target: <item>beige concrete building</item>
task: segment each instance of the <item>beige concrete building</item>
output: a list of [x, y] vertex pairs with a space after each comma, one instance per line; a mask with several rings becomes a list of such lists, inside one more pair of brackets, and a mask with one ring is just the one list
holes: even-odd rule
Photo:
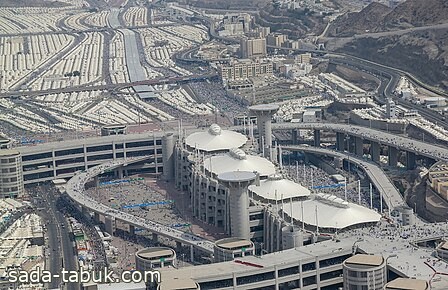
[[22, 157], [20, 152], [15, 150], [0, 150], [0, 197], [19, 197], [23, 196], [24, 192], [24, 187], [22, 169]]
[[220, 70], [220, 74], [223, 80], [231, 81], [238, 80], [243, 80], [255, 77], [272, 76], [273, 72], [273, 65], [271, 62], [263, 61], [254, 61], [249, 59], [245, 59], [230, 63], [229, 65], [223, 65], [219, 68]]
[[264, 38], [258, 38], [254, 39], [242, 38], [240, 43], [240, 47], [241, 57], [244, 58], [262, 57], [266, 56], [267, 52], [266, 43], [266, 39]]
[[349, 290], [361, 290], [365, 289], [374, 290], [382, 290], [387, 282], [387, 277], [386, 260], [382, 256], [358, 254], [349, 258], [343, 262], [343, 267], [344, 289]]

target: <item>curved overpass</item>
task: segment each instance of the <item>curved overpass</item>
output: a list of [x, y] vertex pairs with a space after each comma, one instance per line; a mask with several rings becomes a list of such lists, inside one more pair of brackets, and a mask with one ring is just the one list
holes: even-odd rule
[[81, 206], [101, 215], [115, 218], [116, 221], [121, 221], [127, 224], [150, 231], [151, 232], [193, 247], [210, 254], [213, 253], [213, 243], [200, 237], [177, 230], [164, 225], [117, 210], [96, 201], [88, 196], [85, 191], [85, 183], [90, 179], [109, 170], [141, 161], [148, 157], [140, 157], [133, 159], [120, 159], [102, 164], [76, 174], [67, 182], [66, 191], [72, 200]]
[[295, 151], [299, 151], [328, 156], [346, 159], [362, 168], [368, 176], [374, 186], [381, 194], [385, 202], [390, 209], [400, 206], [407, 205], [400, 193], [387, 176], [374, 162], [370, 162], [355, 155], [340, 152], [323, 148], [304, 146], [282, 146], [282, 150]]
[[392, 147], [417, 154], [418, 155], [427, 157], [432, 159], [448, 161], [448, 148], [442, 147], [416, 140], [411, 139], [394, 134], [374, 129], [355, 125], [323, 123], [272, 123], [272, 130], [304, 129], [333, 131], [346, 134]]

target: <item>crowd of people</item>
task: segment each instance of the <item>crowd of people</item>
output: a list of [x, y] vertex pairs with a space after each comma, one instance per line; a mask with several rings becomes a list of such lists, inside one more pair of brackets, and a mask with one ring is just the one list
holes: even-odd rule
[[220, 115], [225, 117], [229, 123], [233, 123], [234, 117], [247, 113], [247, 107], [240, 102], [236, 99], [228, 95], [223, 86], [221, 82], [215, 81], [210, 81], [206, 82], [193, 82], [189, 84], [190, 87], [193, 91], [200, 99], [201, 102], [206, 102], [210, 103], [216, 107], [219, 111]]
[[[334, 195], [344, 200], [345, 200], [345, 186], [312, 189], [313, 187], [326, 186], [333, 186], [337, 184], [335, 180], [333, 180], [331, 176], [323, 170], [313, 165], [303, 163], [303, 161], [296, 164], [288, 164], [284, 165], [284, 170], [287, 176], [296, 182], [306, 187], [315, 192], [320, 192]], [[347, 201], [354, 203], [359, 204], [358, 181], [350, 181], [347, 185]], [[370, 191], [361, 190], [361, 205], [370, 208]], [[372, 207], [379, 210], [381, 206], [380, 205], [379, 196], [375, 194], [372, 199]], [[383, 204], [383, 211], [386, 207], [386, 204]]]

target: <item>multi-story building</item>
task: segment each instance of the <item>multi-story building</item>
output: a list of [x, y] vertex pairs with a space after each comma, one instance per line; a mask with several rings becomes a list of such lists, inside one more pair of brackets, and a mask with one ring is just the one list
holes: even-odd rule
[[138, 251], [135, 254], [136, 270], [143, 272], [159, 268], [176, 266], [176, 253], [173, 249], [166, 247], [152, 247], [146, 248]]
[[24, 187], [22, 169], [22, 157], [20, 152], [16, 150], [11, 150], [7, 149], [5, 150], [0, 150], [0, 197], [9, 197], [14, 198], [23, 196], [24, 192]]
[[240, 42], [240, 47], [241, 57], [244, 58], [262, 57], [266, 56], [267, 53], [266, 40], [265, 38], [258, 38], [252, 39], [246, 38], [242, 38]]
[[272, 33], [274, 34], [267, 35], [266, 38], [267, 45], [270, 46], [281, 47], [286, 40], [288, 39], [287, 35], [282, 34], [278, 33]]
[[60, 142], [51, 142], [37, 146], [17, 147], [16, 149], [21, 155], [21, 162], [23, 169], [23, 182], [25, 185], [54, 180], [57, 178], [71, 178], [77, 170], [84, 170], [108, 161], [120, 158], [127, 157], [149, 156], [149, 159], [133, 166], [129, 167], [126, 176], [138, 172], [143, 172], [159, 174], [163, 172], [162, 151], [162, 139], [163, 133], [156, 132], [152, 134], [143, 134], [115, 135], [98, 137]]
[[387, 277], [386, 260], [382, 256], [358, 254], [346, 259], [343, 264], [344, 284], [344, 289], [349, 290], [367, 289], [376, 290], [382, 290], [387, 282]]
[[264, 61], [255, 61], [247, 59], [232, 62], [228, 65], [220, 65], [220, 74], [223, 80], [231, 81], [238, 80], [243, 80], [252, 78], [257, 77], [268, 76], [272, 76], [273, 72], [273, 66], [272, 62]]

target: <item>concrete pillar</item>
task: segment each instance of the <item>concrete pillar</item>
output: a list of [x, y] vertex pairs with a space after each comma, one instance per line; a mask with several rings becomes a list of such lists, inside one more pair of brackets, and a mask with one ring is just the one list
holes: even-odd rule
[[117, 175], [118, 179], [123, 179], [124, 175], [123, 174], [123, 169], [124, 168], [120, 167], [118, 168], [117, 169]]
[[135, 226], [131, 225], [129, 225], [129, 233], [131, 236], [135, 235]]
[[96, 176], [94, 178], [94, 183], [96, 187], [99, 187], [99, 178], [100, 177]]
[[84, 216], [89, 216], [89, 211], [87, 207], [81, 207], [81, 211]]
[[[162, 137], [162, 150], [163, 172], [163, 176], [164, 180], [169, 181], [174, 180], [174, 137], [172, 133], [170, 133]], [[154, 149], [156, 153], [156, 147], [154, 143]]]
[[113, 235], [115, 231], [116, 227], [115, 219], [114, 217], [106, 216], [105, 219], [105, 231], [111, 235]]
[[380, 162], [380, 144], [376, 142], [371, 142], [370, 151], [372, 161], [376, 162]]
[[220, 182], [222, 184], [228, 188], [230, 212], [230, 228], [231, 236], [246, 239], [250, 239], [249, 208], [249, 199], [247, 187], [255, 181], [256, 177], [255, 173], [247, 171], [236, 171], [219, 174], [217, 178]]
[[363, 139], [359, 137], [355, 137], [355, 154], [358, 156], [362, 157], [363, 155]]
[[399, 150], [395, 147], [389, 146], [388, 149], [388, 156], [389, 160], [388, 165], [390, 166], [397, 167], [398, 162], [398, 158]]
[[316, 147], [320, 147], [320, 130], [314, 130], [314, 146]]
[[298, 145], [298, 138], [299, 134], [298, 133], [298, 129], [292, 129], [291, 132], [291, 137], [292, 135], [291, 141], [293, 145]]
[[179, 253], [182, 249], [182, 243], [180, 241], [176, 241], [176, 251], [179, 251]]
[[259, 137], [258, 143], [259, 145], [259, 151], [262, 152], [262, 148], [263, 140], [264, 138], [265, 147], [265, 157], [270, 157], [270, 150], [266, 148], [272, 148], [272, 131], [271, 124], [272, 116], [278, 111], [279, 107], [278, 105], [268, 104], [260, 104], [262, 105], [257, 105], [249, 107], [250, 113], [257, 116], [257, 125]]
[[346, 134], [337, 132], [336, 135], [336, 150], [340, 151], [344, 151], [345, 145], [345, 135]]
[[194, 261], [194, 249], [193, 245], [190, 245], [190, 260], [192, 264]]
[[408, 151], [406, 151], [406, 166], [407, 170], [413, 170], [415, 168], [416, 164], [416, 157], [415, 153]]
[[99, 213], [95, 212], [94, 215], [94, 219], [95, 223], [99, 223], [100, 221], [100, 217]]
[[157, 233], [152, 233], [152, 238], [153, 242], [158, 242], [158, 237]]
[[335, 158], [334, 160], [334, 164], [335, 168], [342, 169], [343, 167], [343, 159], [341, 158]]

